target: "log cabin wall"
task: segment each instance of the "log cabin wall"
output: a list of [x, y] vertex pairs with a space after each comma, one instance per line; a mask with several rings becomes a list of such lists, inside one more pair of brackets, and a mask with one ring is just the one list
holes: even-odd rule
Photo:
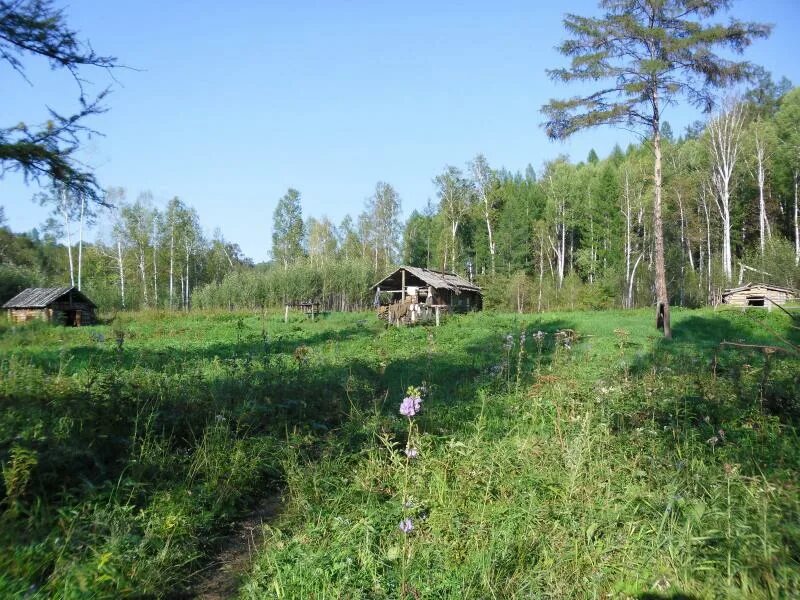
[[33, 320], [39, 319], [62, 325], [77, 326], [95, 324], [95, 318], [94, 307], [85, 303], [54, 302], [46, 308], [14, 308], [8, 309], [8, 319], [14, 323], [22, 323]]
[[55, 323], [72, 326], [77, 326], [93, 324], [95, 320], [94, 310], [92, 306], [86, 303], [78, 302], [67, 302], [59, 300], [49, 305], [48, 309], [50, 312], [50, 320]]
[[23, 323], [32, 320], [38, 319], [49, 320], [49, 316], [46, 309], [26, 309], [21, 308], [17, 309], [8, 309], [8, 317], [11, 322], [16, 323]]
[[777, 290], [759, 286], [753, 286], [746, 289], [737, 290], [725, 296], [724, 303], [732, 306], [741, 307], [753, 307], [764, 306], [769, 309], [774, 302], [774, 304], [783, 305], [788, 301], [794, 299], [794, 295], [784, 290]]

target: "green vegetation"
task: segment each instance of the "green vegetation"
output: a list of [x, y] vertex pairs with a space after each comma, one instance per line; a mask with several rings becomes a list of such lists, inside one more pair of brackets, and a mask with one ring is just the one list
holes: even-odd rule
[[[241, 584], [244, 597], [613, 597], [685, 594], [698, 597], [790, 597], [800, 593], [800, 528], [798, 424], [800, 417], [800, 358], [791, 352], [764, 352], [718, 346], [723, 339], [788, 347], [800, 339], [784, 313], [675, 311], [675, 339], [667, 344], [653, 331], [651, 310], [595, 313], [572, 312], [530, 316], [485, 313], [450, 318], [441, 328], [386, 329], [370, 314], [330, 314], [315, 322], [268, 313], [130, 313], [102, 326], [68, 329], [33, 323], [24, 327], [0, 326], [0, 461], [2, 468], [0, 543], [0, 596], [77, 597], [156, 596], [188, 590], [216, 552], [230, 525], [261, 499], [282, 490], [284, 508], [267, 526], [266, 542]], [[408, 386], [423, 387], [423, 411], [411, 421], [397, 412]], [[405, 535], [397, 525], [410, 518], [413, 529]], [[418, 457], [406, 458], [409, 437]]]

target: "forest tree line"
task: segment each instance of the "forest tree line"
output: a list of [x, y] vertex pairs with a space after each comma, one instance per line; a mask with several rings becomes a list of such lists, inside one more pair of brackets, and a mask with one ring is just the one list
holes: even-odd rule
[[[51, 208], [52, 217], [38, 229], [24, 234], [13, 234], [0, 218], [0, 296], [4, 300], [28, 285], [74, 285], [83, 289], [104, 309], [259, 308], [312, 299], [321, 301], [327, 310], [349, 310], [369, 307], [375, 300], [369, 287], [399, 263], [455, 272], [474, 279], [484, 288], [486, 306], [521, 312], [560, 308], [636, 307], [653, 304], [652, 151], [647, 141], [599, 157], [594, 151], [577, 164], [562, 156], [519, 174], [495, 167], [480, 153], [465, 165], [447, 165], [432, 180], [437, 198], [402, 221], [401, 196], [390, 183], [378, 182], [360, 214], [335, 224], [327, 216], [303, 216], [301, 192], [292, 188], [278, 200], [273, 216], [271, 261], [255, 265], [218, 230], [207, 236], [195, 209], [177, 197], [159, 207], [148, 192], [129, 199], [124, 189], [107, 189], [108, 208], [84, 201], [73, 191], [56, 185], [35, 200]], [[694, 124], [676, 137], [666, 122], [663, 129], [666, 270], [672, 304], [691, 307], [720, 302], [721, 290], [748, 280], [800, 288], [800, 231], [798, 227], [798, 185], [800, 181], [800, 89], [764, 75], [757, 86], [740, 98], [726, 102], [707, 122]], [[98, 232], [89, 243], [83, 240], [90, 228]]]

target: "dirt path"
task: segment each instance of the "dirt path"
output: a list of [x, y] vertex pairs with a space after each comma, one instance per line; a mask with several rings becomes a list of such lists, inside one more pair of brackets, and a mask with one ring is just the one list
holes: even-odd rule
[[220, 551], [208, 569], [202, 580], [193, 588], [193, 597], [199, 600], [219, 600], [232, 598], [236, 596], [242, 577], [248, 570], [258, 550], [263, 545], [263, 524], [271, 522], [282, 509], [282, 490], [277, 490], [261, 500], [254, 510], [238, 523], [230, 535], [223, 543]]

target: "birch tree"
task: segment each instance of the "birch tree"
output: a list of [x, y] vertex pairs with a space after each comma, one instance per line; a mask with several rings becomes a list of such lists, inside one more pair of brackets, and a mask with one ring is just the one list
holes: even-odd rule
[[120, 210], [120, 205], [124, 203], [125, 199], [126, 193], [124, 188], [119, 187], [107, 189], [106, 196], [109, 202], [109, 215], [111, 223], [111, 238], [115, 248], [115, 259], [120, 295], [121, 308], [126, 309], [124, 258], [123, 245], [125, 238], [124, 224], [121, 217]]
[[758, 189], [759, 239], [759, 247], [760, 255], [763, 261], [767, 240], [772, 236], [767, 203], [767, 187], [772, 165], [775, 136], [773, 125], [759, 117], [750, 124], [747, 133], [748, 146], [747, 151], [748, 156], [746, 162], [751, 175], [755, 181]]
[[624, 255], [625, 273], [625, 288], [623, 302], [624, 308], [634, 308], [634, 286], [637, 269], [645, 255], [644, 232], [644, 211], [643, 196], [644, 190], [643, 179], [640, 173], [632, 172], [631, 166], [627, 163], [622, 170], [622, 193], [621, 212], [625, 221]]
[[398, 253], [400, 240], [401, 226], [400, 222], [401, 200], [399, 195], [392, 185], [385, 182], [378, 182], [373, 195], [366, 201], [366, 214], [368, 219], [374, 266], [376, 272], [394, 263]]
[[66, 247], [68, 258], [70, 285], [75, 286], [76, 282], [73, 258], [72, 225], [75, 204], [73, 195], [66, 187], [54, 184], [54, 191], [57, 210], [62, 219], [63, 225], [63, 230], [66, 237]]
[[547, 237], [555, 258], [558, 289], [563, 286], [566, 268], [567, 248], [568, 212], [571, 208], [572, 183], [575, 176], [575, 170], [567, 163], [565, 159], [561, 158], [546, 165], [544, 177], [545, 187], [548, 200], [548, 216], [553, 228]]
[[723, 274], [726, 282], [730, 282], [732, 278], [731, 215], [731, 187], [740, 148], [741, 136], [744, 117], [742, 104], [738, 102], [731, 102], [726, 110], [710, 121], [707, 128], [711, 161], [711, 180], [715, 191], [714, 198], [721, 218], [722, 236], [722, 262]]
[[308, 232], [308, 254], [312, 266], [324, 267], [335, 255], [337, 243], [336, 236], [333, 225], [327, 216], [317, 220], [312, 217], [307, 222], [306, 229]]
[[284, 270], [288, 270], [289, 266], [303, 255], [303, 243], [305, 234], [300, 199], [300, 193], [291, 187], [285, 195], [280, 198], [273, 213], [272, 254], [273, 259], [283, 266]]
[[141, 289], [143, 304], [147, 307], [151, 306], [148, 270], [148, 252], [152, 247], [153, 222], [155, 215], [155, 211], [152, 205], [152, 194], [148, 192], [141, 192], [134, 203], [121, 206], [120, 211], [121, 224], [127, 244], [135, 250], [137, 262], [137, 268]]
[[495, 174], [491, 169], [484, 155], [478, 154], [469, 165], [474, 187], [481, 205], [483, 218], [485, 222], [487, 231], [491, 273], [496, 274], [496, 248], [493, 233], [493, 224], [495, 217], [495, 188], [497, 179]]
[[181, 213], [185, 211], [185, 207], [178, 197], [173, 197], [168, 203], [165, 213], [165, 220], [166, 234], [168, 238], [169, 253], [168, 262], [168, 298], [169, 308], [172, 309], [174, 305], [174, 287], [176, 235], [176, 230], [180, 225]]
[[437, 195], [440, 200], [439, 209], [448, 225], [449, 231], [448, 243], [444, 250], [443, 270], [447, 271], [448, 267], [455, 272], [458, 258], [458, 238], [459, 228], [470, 211], [474, 192], [471, 183], [464, 178], [461, 170], [453, 166], [446, 166], [444, 172], [434, 178], [434, 183], [437, 189]]
[[[68, 268], [70, 284], [80, 290], [82, 282], [83, 249], [84, 227], [88, 219], [92, 218], [94, 214], [87, 206], [86, 198], [68, 187], [54, 180], [48, 193], [39, 194], [35, 197], [42, 206], [50, 206], [53, 214], [57, 216], [60, 221], [60, 227], [53, 229], [53, 233], [65, 240], [65, 246], [68, 259]], [[75, 264], [74, 255], [73, 227], [77, 224], [78, 231], [77, 268]]]

